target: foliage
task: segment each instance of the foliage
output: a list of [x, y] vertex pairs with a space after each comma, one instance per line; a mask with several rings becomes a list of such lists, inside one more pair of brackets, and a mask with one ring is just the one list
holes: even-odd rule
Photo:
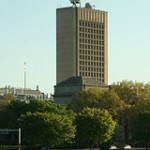
[[26, 114], [24, 113], [19, 119], [20, 124], [25, 136], [26, 142], [34, 144], [38, 144], [38, 143], [49, 146], [53, 146], [61, 144], [69, 140], [74, 136], [75, 128], [73, 124], [73, 121], [75, 117], [75, 113], [72, 112], [74, 111], [68, 110], [66, 105], [61, 105], [57, 104], [52, 101], [48, 100], [31, 100], [27, 105], [27, 109]]
[[2, 101], [1, 99], [0, 104], [0, 128], [10, 128], [11, 124], [10, 120], [9, 119], [13, 117], [11, 113], [11, 112], [8, 111], [8, 110], [10, 103], [9, 101]]
[[134, 125], [134, 134], [133, 134], [135, 139], [139, 141], [144, 141], [145, 145], [145, 148], [148, 149], [148, 144], [150, 141], [150, 111], [143, 111], [139, 112], [138, 116], [135, 120]]
[[[79, 114], [76, 120], [77, 125], [77, 129], [79, 129], [83, 126], [79, 126], [78, 122], [83, 113], [87, 107], [92, 108], [99, 109], [103, 110], [104, 109], [108, 111], [117, 122], [119, 128], [117, 127], [114, 135], [111, 141], [119, 145], [120, 141], [118, 137], [123, 140], [125, 137], [125, 143], [131, 144], [132, 140], [137, 143], [136, 139], [133, 139], [133, 130], [135, 126], [134, 118], [139, 118], [139, 114], [143, 111], [149, 111], [150, 105], [150, 85], [138, 82], [128, 81], [125, 80], [120, 82], [114, 83], [110, 85], [108, 90], [104, 90], [104, 91], [99, 88], [92, 88], [82, 91], [78, 93], [73, 97], [72, 102], [70, 106], [73, 110]], [[29, 113], [33, 114], [37, 112], [42, 114], [45, 113], [52, 114], [69, 118], [72, 122], [76, 118], [76, 114], [72, 111], [68, 109], [67, 105], [59, 105], [50, 100], [30, 100], [28, 104], [27, 102], [14, 100], [14, 95], [8, 93], [0, 102], [0, 128], [19, 128], [19, 123], [18, 125], [17, 119], [21, 116], [26, 115]], [[80, 145], [86, 144], [84, 138], [80, 141], [80, 137], [78, 134], [76, 137], [76, 141]], [[91, 122], [95, 120], [89, 122], [85, 120], [85, 128], [89, 124], [92, 126]], [[79, 134], [79, 130], [75, 133]], [[89, 146], [90, 141], [88, 141]], [[89, 129], [90, 131], [90, 126]], [[93, 131], [94, 133], [94, 128]]]
[[[15, 100], [13, 101], [0, 101], [0, 128], [18, 128], [20, 127], [17, 120], [22, 115], [28, 114], [29, 113], [34, 114], [35, 112], [44, 113], [50, 113], [55, 114], [62, 117], [65, 121], [65, 118], [69, 119], [72, 123], [75, 118], [75, 113], [74, 113], [70, 110], [68, 110], [66, 105], [59, 105], [51, 101], [45, 100], [32, 100], [28, 103], [24, 102], [26, 101], [21, 101]], [[23, 141], [24, 143], [28, 142], [26, 140], [28, 139], [24, 139], [24, 135], [23, 137]], [[22, 129], [23, 133], [29, 133], [23, 130], [25, 129]], [[31, 120], [27, 121], [26, 120], [27, 126], [30, 121]], [[32, 124], [35, 126], [35, 122], [33, 120]], [[59, 119], [60, 123], [62, 122]], [[40, 128], [39, 130], [41, 130]], [[48, 115], [47, 116], [48, 118]], [[69, 132], [69, 129], [68, 130]], [[65, 130], [64, 131], [65, 133]], [[68, 137], [69, 139], [69, 136]]]
[[16, 98], [14, 94], [10, 93], [6, 94], [5, 94], [3, 98], [3, 100], [10, 101], [17, 99]]
[[125, 80], [124, 80], [121, 82], [113, 83], [111, 86], [111, 88], [115, 91], [116, 91], [120, 98], [122, 100], [127, 104], [132, 105], [136, 105], [139, 100], [141, 100], [140, 97], [141, 99], [140, 95], [142, 91], [142, 93], [149, 90], [150, 90], [150, 85], [138, 82], [129, 81]]
[[149, 111], [150, 105], [150, 85], [146, 84], [143, 89], [144, 90], [139, 91], [138, 93], [138, 97], [139, 101], [137, 103], [135, 107], [135, 109], [137, 113], [142, 110], [144, 110]]
[[74, 95], [72, 99], [71, 107], [74, 111], [79, 112], [81, 112], [85, 107], [96, 108], [100, 106], [100, 102], [99, 101], [102, 96], [103, 92], [101, 89], [97, 88], [89, 88], [91, 89], [84, 90]]
[[111, 85], [111, 89], [115, 91], [118, 95], [121, 98], [119, 99], [125, 103], [124, 108], [120, 111], [118, 112], [117, 117], [118, 123], [124, 127], [125, 135], [125, 142], [128, 143], [133, 139], [131, 139], [132, 135], [132, 131], [134, 128], [133, 121], [135, 117], [136, 119], [137, 114], [142, 110], [149, 110], [150, 102], [150, 85], [138, 82], [129, 81], [123, 80], [125, 81], [115, 83]]
[[115, 90], [111, 89], [107, 91], [103, 91], [99, 88], [91, 88], [87, 90], [84, 90], [78, 93], [74, 96], [72, 100], [71, 106], [75, 112], [81, 112], [84, 108], [88, 107], [91, 108], [95, 108], [104, 109], [108, 110], [111, 115], [116, 116], [118, 111], [123, 110], [125, 106], [125, 104], [124, 102], [120, 100], [120, 98]]
[[82, 112], [77, 116], [76, 121], [77, 128], [76, 135], [76, 141], [78, 145], [79, 146], [83, 147], [84, 146], [90, 146], [88, 147], [96, 146], [104, 142], [105, 142], [110, 139], [114, 131], [116, 123], [113, 120], [110, 114], [106, 110], [102, 110], [94, 108], [84, 108]]
[[28, 105], [28, 111], [31, 112], [37, 112], [35, 111], [40, 112], [51, 112], [62, 115], [67, 115], [71, 118], [74, 119], [75, 115], [72, 111], [67, 108], [67, 105], [57, 104], [54, 102], [50, 100], [31, 100], [29, 104]]
[[111, 89], [107, 91], [104, 91], [104, 92], [100, 101], [100, 105], [101, 103], [100, 107], [101, 109], [105, 109], [109, 111], [109, 112], [113, 117], [117, 117], [115, 116], [119, 113], [118, 112], [123, 110], [125, 106], [125, 103], [124, 102], [120, 100], [120, 98], [116, 92], [112, 89]]
[[12, 101], [0, 101], [0, 122], [1, 122], [0, 124], [0, 128], [19, 128], [19, 126], [17, 122], [18, 117], [23, 113], [27, 112], [26, 111], [26, 106], [25, 102], [17, 101], [18, 100], [14, 100]]
[[21, 116], [19, 120], [22, 129], [25, 137], [31, 145], [32, 144], [40, 144], [38, 143], [48, 146], [55, 146], [63, 143], [64, 142], [71, 140], [74, 136], [75, 131], [75, 127], [73, 124], [72, 120], [66, 115], [61, 115], [53, 113], [43, 112], [35, 112], [33, 113], [29, 112], [26, 114]]
[[115, 129], [114, 134], [112, 137], [111, 141], [109, 142], [112, 142], [112, 145], [116, 145], [118, 147], [122, 147], [125, 143], [125, 135], [123, 126], [119, 125], [117, 125]]

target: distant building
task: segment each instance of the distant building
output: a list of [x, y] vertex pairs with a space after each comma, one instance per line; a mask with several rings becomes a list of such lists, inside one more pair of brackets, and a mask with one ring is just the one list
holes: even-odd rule
[[37, 88], [36, 90], [30, 89], [18, 88], [7, 86], [6, 87], [0, 88], [0, 97], [3, 98], [6, 94], [10, 93], [14, 94], [15, 97], [16, 95], [16, 99], [20, 100], [24, 100], [24, 99], [28, 100], [33, 98], [40, 99], [47, 99], [48, 97], [48, 95], [46, 95], [43, 93]]
[[[76, 93], [84, 89], [88, 88], [97, 87], [107, 89], [108, 79], [108, 15], [106, 11], [97, 10], [92, 6], [88, 3], [85, 4], [85, 7], [81, 7], [80, 0], [70, 1], [73, 5], [72, 7], [60, 8], [56, 10], [56, 51], [56, 86], [54, 86], [54, 98], [55, 102], [69, 104], [72, 96]], [[79, 7], [76, 6], [79, 4]]]
[[108, 86], [105, 84], [93, 78], [80, 76], [81, 77], [77, 76], [76, 76], [69, 78], [59, 83], [55, 86], [54, 85], [54, 90], [55, 92], [53, 96], [54, 96], [54, 99], [56, 103], [63, 104], [68, 104], [70, 103], [73, 96], [74, 95], [82, 90], [85, 90], [91, 88], [99, 88], [103, 90], [108, 90]]
[[73, 7], [59, 8], [57, 9], [56, 14], [57, 18], [56, 19], [57, 23], [56, 30], [56, 47], [57, 45], [56, 59], [57, 63], [56, 64], [56, 82], [59, 83], [68, 78], [75, 76], [82, 76], [94, 78], [108, 85], [108, 19], [108, 15], [106, 11], [97, 10], [87, 2], [84, 7], [76, 7], [76, 5], [72, 6]]

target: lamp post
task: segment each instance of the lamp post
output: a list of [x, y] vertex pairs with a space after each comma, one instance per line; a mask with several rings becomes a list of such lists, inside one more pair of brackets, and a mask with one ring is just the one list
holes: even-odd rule
[[19, 145], [18, 150], [21, 150], [21, 128], [19, 128], [18, 131], [18, 147]]
[[26, 102], [26, 62], [24, 62], [24, 99]]

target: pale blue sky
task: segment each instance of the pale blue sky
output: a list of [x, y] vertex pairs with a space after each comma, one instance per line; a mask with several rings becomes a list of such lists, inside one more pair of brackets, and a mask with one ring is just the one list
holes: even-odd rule
[[[0, 72], [0, 87], [4, 87], [6, 85], [17, 87], [24, 87], [23, 72], [23, 68], [24, 62], [27, 62], [27, 87], [30, 88], [35, 89], [36, 85], [39, 85], [40, 90], [46, 93], [53, 93], [53, 87], [56, 82], [56, 10], [57, 7], [66, 7], [71, 6], [69, 0], [54, 0], [56, 1], [48, 0], [0, 0], [0, 65], [1, 63]], [[108, 60], [109, 66], [109, 83], [125, 80], [131, 80], [146, 83], [150, 81], [150, 36], [150, 0], [88, 0], [90, 1], [82, 0], [81, 1], [83, 7], [86, 2], [89, 2], [97, 7], [95, 8], [108, 11], [109, 21], [109, 62]]]

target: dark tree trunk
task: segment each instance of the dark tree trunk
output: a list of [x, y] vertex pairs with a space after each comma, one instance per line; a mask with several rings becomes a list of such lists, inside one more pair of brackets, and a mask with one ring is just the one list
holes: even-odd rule
[[145, 150], [148, 150], [148, 142], [146, 138], [145, 143]]
[[92, 145], [90, 145], [90, 150], [92, 150]]

